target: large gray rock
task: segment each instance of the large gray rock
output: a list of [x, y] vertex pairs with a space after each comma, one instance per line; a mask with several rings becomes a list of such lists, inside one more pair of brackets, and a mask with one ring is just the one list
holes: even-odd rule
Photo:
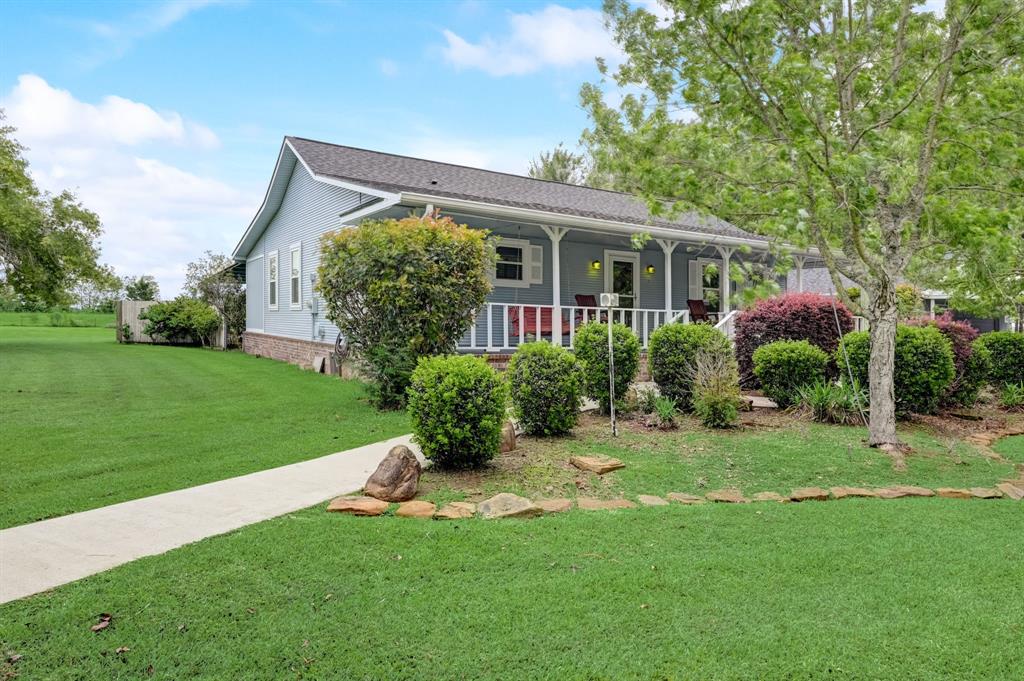
[[480, 503], [477, 509], [484, 519], [536, 517], [543, 514], [543, 510], [528, 499], [509, 493], [501, 493]]
[[368, 480], [364, 487], [365, 494], [378, 499], [391, 502], [398, 502], [410, 500], [415, 496], [421, 471], [421, 465], [411, 450], [403, 445], [397, 445], [391, 449]]

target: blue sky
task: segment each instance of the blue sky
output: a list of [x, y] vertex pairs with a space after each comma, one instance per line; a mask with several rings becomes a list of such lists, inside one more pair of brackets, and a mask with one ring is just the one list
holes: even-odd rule
[[313, 3], [178, 1], [141, 3], [9, 2], [0, 5], [0, 102], [25, 145], [36, 181], [47, 190], [72, 188], [104, 220], [103, 259], [121, 274], [156, 274], [166, 297], [177, 293], [184, 265], [207, 249], [229, 253], [260, 203], [283, 135], [288, 134], [512, 172], [525, 172], [528, 159], [562, 141], [574, 146], [587, 121], [577, 102], [580, 84], [597, 78], [594, 56], [616, 57], [617, 52], [601, 23], [599, 2], [321, 2]]

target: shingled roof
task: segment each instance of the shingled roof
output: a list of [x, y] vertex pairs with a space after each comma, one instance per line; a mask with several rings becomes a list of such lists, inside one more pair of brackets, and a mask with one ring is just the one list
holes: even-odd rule
[[391, 193], [409, 192], [596, 219], [725, 237], [766, 241], [764, 237], [749, 233], [725, 221], [687, 212], [672, 220], [651, 217], [644, 203], [628, 194], [427, 160], [356, 148], [290, 136], [285, 139], [315, 174]]

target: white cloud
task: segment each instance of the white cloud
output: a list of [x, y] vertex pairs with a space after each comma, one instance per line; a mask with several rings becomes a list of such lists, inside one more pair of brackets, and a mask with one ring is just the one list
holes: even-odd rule
[[378, 61], [378, 68], [382, 74], [388, 77], [393, 77], [397, 75], [399, 71], [398, 65], [394, 60], [383, 58]]
[[66, 90], [55, 88], [38, 75], [26, 74], [18, 77], [18, 82], [5, 102], [8, 116], [17, 123], [20, 137], [49, 143], [64, 140], [85, 139], [95, 143], [110, 143], [126, 146], [155, 141], [210, 148], [219, 147], [219, 140], [211, 130], [197, 123], [186, 121], [176, 112], [160, 113], [147, 105], [117, 96], [108, 96], [96, 105], [77, 100]]
[[224, 3], [229, 0], [167, 0], [159, 3], [144, 4], [141, 9], [120, 21], [110, 22], [93, 21], [86, 24], [88, 30], [101, 40], [102, 46], [83, 60], [82, 65], [89, 69], [104, 62], [121, 57], [127, 52], [140, 40], [168, 29], [194, 12], [209, 6]]
[[28, 147], [26, 154], [33, 177], [41, 188], [53, 192], [71, 188], [83, 203], [100, 216], [104, 229], [101, 260], [113, 266], [120, 275], [152, 274], [159, 279], [164, 296], [177, 294], [182, 282], [185, 264], [199, 256], [206, 249], [229, 252], [258, 205], [262, 189], [255, 187], [244, 191], [219, 180], [175, 166], [167, 158], [186, 149], [193, 157], [218, 147], [218, 138], [210, 129], [175, 112], [158, 112], [146, 104], [116, 96], [105, 97], [97, 104], [81, 101], [65, 90], [56, 89], [37, 76], [24, 75], [0, 104], [5, 108], [18, 140]]
[[447, 43], [443, 50], [444, 58], [457, 68], [477, 68], [496, 76], [528, 74], [549, 66], [562, 68], [592, 63], [597, 56], [613, 61], [619, 60], [621, 53], [604, 25], [603, 15], [600, 11], [587, 8], [571, 9], [556, 5], [550, 5], [531, 13], [511, 13], [508, 18], [508, 28], [499, 39], [486, 34], [475, 44], [449, 30], [442, 31]]

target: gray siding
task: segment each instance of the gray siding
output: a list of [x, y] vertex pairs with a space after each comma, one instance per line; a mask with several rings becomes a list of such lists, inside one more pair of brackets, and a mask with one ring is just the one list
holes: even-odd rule
[[[322, 303], [315, 321], [308, 304], [312, 295], [312, 286], [309, 276], [318, 269], [320, 258], [320, 240], [323, 234], [340, 226], [339, 214], [358, 208], [361, 196], [358, 192], [322, 183], [311, 177], [301, 164], [296, 164], [294, 168], [280, 207], [247, 257], [251, 259], [261, 254], [263, 258], [247, 263], [248, 298], [247, 303], [247, 328], [262, 329], [265, 333], [306, 340], [324, 340], [332, 343], [338, 330], [324, 318], [324, 309]], [[301, 244], [301, 309], [293, 309], [290, 304], [290, 248], [297, 243]], [[278, 301], [277, 310], [270, 310], [267, 295], [269, 253], [276, 250], [279, 258]], [[256, 295], [255, 281], [259, 281], [260, 295]]]

